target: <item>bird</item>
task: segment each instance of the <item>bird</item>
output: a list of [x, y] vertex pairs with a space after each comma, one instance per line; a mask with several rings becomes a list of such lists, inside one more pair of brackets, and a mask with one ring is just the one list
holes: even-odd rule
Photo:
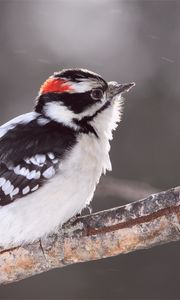
[[45, 237], [54, 232], [70, 219], [80, 213], [84, 208], [90, 204], [101, 175], [111, 170], [111, 162], [109, 156], [111, 135], [121, 119], [123, 104], [122, 93], [128, 91], [134, 86], [134, 82], [130, 83], [119, 84], [115, 81], [108, 82], [100, 75], [86, 69], [78, 68], [72, 69], [63, 69], [50, 76], [41, 86], [32, 111], [21, 115], [0, 126], [0, 246], [14, 246], [29, 243]]

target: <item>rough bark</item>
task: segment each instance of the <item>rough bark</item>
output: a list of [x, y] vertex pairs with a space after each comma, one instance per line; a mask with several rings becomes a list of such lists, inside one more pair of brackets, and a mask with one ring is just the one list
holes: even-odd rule
[[115, 208], [78, 218], [72, 223], [67, 223], [64, 227], [54, 234], [32, 244], [24, 245], [9, 249], [1, 249], [0, 254], [0, 283], [4, 284], [20, 280], [39, 273], [47, 271], [53, 268], [57, 268], [76, 263], [99, 259], [150, 247], [173, 241], [180, 240], [180, 186], [170, 190], [152, 195], [145, 199], [128, 204], [124, 206]]

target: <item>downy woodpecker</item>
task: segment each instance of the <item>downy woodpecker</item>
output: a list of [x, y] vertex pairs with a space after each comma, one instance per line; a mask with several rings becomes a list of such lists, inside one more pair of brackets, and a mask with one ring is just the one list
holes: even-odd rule
[[116, 128], [121, 116], [122, 106], [121, 93], [129, 90], [135, 83], [119, 84], [115, 82], [106, 82], [99, 74], [83, 69], [64, 69], [48, 78], [41, 87], [35, 105], [34, 111], [16, 117], [0, 127], [0, 246], [31, 242], [49, 234], [78, 213], [89, 204], [92, 199], [96, 186], [99, 181], [101, 174], [107, 170], [111, 170], [111, 163], [109, 157], [110, 146], [109, 142], [112, 138], [112, 131]]

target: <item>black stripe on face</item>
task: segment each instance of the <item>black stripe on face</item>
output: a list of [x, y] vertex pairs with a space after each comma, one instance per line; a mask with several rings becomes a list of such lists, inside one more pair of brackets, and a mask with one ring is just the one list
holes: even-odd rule
[[65, 105], [67, 107], [72, 111], [77, 114], [82, 112], [86, 110], [88, 108], [99, 102], [102, 102], [99, 100], [97, 101], [93, 100], [90, 94], [90, 91], [82, 93], [75, 93], [71, 94], [67, 93], [62, 93], [60, 97], [61, 100]]
[[99, 102], [101, 102], [101, 100], [96, 100], [92, 99], [91, 95], [91, 91], [87, 91], [89, 92], [79, 93], [71, 93], [49, 93], [41, 95], [38, 99], [36, 107], [35, 106], [35, 111], [39, 113], [43, 113], [43, 107], [44, 107], [46, 103], [55, 102], [63, 103], [64, 105], [76, 114], [80, 113], [84, 111], [88, 108]]
[[73, 122], [80, 126], [81, 129], [80, 132], [89, 133], [93, 133], [98, 139], [98, 135], [94, 128], [89, 122], [91, 122], [95, 117], [106, 109], [110, 106], [110, 102], [108, 100], [101, 108], [96, 111], [93, 115], [84, 117], [80, 120], [76, 119], [76, 118], [72, 121], [75, 121]]

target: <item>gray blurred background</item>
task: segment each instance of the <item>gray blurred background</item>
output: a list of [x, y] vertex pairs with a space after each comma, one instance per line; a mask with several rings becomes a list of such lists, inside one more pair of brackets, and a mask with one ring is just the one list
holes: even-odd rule
[[[84, 67], [99, 73], [107, 80], [115, 80], [121, 82], [136, 81], [136, 86], [126, 97], [123, 120], [115, 134], [112, 144], [111, 156], [113, 168], [112, 176], [121, 180], [136, 181], [148, 184], [159, 190], [167, 189], [179, 185], [180, 169], [179, 159], [180, 147], [180, 77], [180, 1], [98, 0], [26, 0], [5, 0], [0, 0], [0, 86], [1, 90], [0, 105], [0, 124], [17, 115], [31, 110], [40, 85], [48, 76], [64, 67]], [[63, 269], [57, 269], [20, 282], [5, 286], [0, 288], [0, 299], [180, 299], [179, 278], [180, 259], [179, 250], [180, 243], [174, 243], [148, 250], [140, 251], [112, 258], [67, 267]], [[122, 197], [96, 197], [93, 203], [94, 211], [123, 204], [128, 201]]]

